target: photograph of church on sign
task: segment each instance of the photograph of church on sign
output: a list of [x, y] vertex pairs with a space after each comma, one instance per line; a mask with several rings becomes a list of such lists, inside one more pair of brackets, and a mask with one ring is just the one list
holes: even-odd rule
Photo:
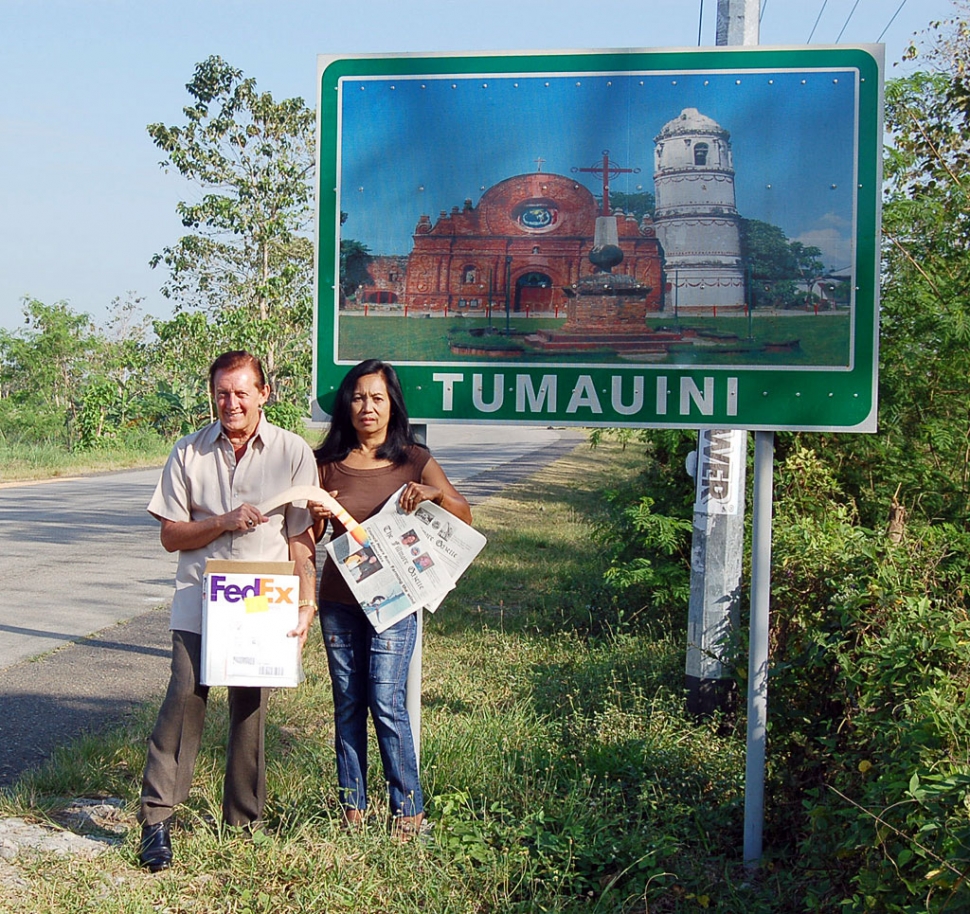
[[[366, 303], [397, 303], [431, 310], [492, 308], [509, 288], [512, 312], [566, 312], [567, 290], [598, 268], [588, 258], [594, 246], [596, 217], [614, 217], [616, 225], [616, 242], [622, 254], [622, 271], [641, 284], [646, 312], [674, 309], [726, 312], [745, 308], [744, 283], [729, 134], [714, 121], [691, 107], [661, 129], [656, 148], [656, 215], [639, 217], [609, 207], [609, 175], [630, 171], [610, 162], [608, 150], [601, 166], [575, 170], [603, 174], [603, 189], [600, 201], [573, 177], [543, 173], [541, 158], [535, 173], [513, 176], [488, 189], [475, 206], [469, 197], [433, 222], [422, 213], [414, 230], [413, 249], [408, 257], [375, 257], [368, 271], [370, 282], [359, 290], [359, 300]], [[663, 271], [671, 278], [668, 290], [663, 289]]]
[[539, 364], [564, 359], [598, 364], [637, 363], [850, 367], [853, 312], [855, 93], [853, 74], [782, 72], [746, 74], [744, 82], [729, 74], [603, 74], [546, 78], [460, 76], [345, 80], [340, 84], [342, 129], [339, 146], [340, 277], [335, 289], [336, 359], [351, 362], [379, 343], [398, 362], [511, 359]]
[[[376, 287], [365, 286], [360, 290], [364, 301], [380, 302], [389, 284], [380, 281], [393, 272], [397, 280], [392, 300], [422, 310], [503, 308], [507, 288], [511, 295], [510, 309], [516, 313], [564, 313], [568, 301], [565, 291], [594, 269], [588, 258], [594, 243], [595, 225], [602, 208], [591, 192], [574, 178], [542, 172], [541, 165], [534, 173], [512, 176], [487, 189], [475, 206], [470, 198], [450, 211], [442, 211], [433, 224], [428, 214], [421, 214], [415, 226], [412, 251], [402, 262], [393, 257], [386, 268], [384, 260], [376, 257], [369, 268]], [[661, 260], [653, 221], [617, 213], [617, 242], [623, 252], [624, 270], [644, 286], [644, 299], [649, 310], [661, 310]]]

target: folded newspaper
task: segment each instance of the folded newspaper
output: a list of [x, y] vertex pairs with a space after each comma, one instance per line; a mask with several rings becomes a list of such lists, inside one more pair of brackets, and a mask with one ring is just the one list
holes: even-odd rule
[[484, 546], [485, 537], [443, 508], [429, 501], [423, 502], [411, 513], [403, 512], [398, 503], [403, 486], [387, 500], [379, 513], [369, 518], [365, 529], [324, 489], [314, 486], [290, 487], [256, 507], [263, 515], [291, 502], [312, 500], [322, 502], [341, 522], [348, 532], [329, 543], [325, 547], [377, 632], [381, 632], [402, 618], [422, 607], [434, 611]]
[[398, 504], [400, 489], [384, 505], [380, 511], [366, 520], [367, 537], [364, 543], [349, 532], [328, 543], [325, 548], [377, 632], [381, 632], [409, 614], [423, 608], [434, 611], [487, 542], [484, 536], [443, 508], [429, 501], [423, 502], [411, 513], [404, 512]]

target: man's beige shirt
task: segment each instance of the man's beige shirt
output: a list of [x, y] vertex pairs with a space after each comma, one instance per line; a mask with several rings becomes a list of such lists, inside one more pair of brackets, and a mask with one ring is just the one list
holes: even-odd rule
[[[318, 485], [317, 469], [311, 449], [300, 436], [272, 425], [262, 415], [257, 430], [237, 465], [233, 447], [218, 421], [178, 441], [170, 454], [147, 510], [155, 517], [178, 522], [203, 519], [230, 512], [245, 502], [254, 506], [293, 486]], [[269, 521], [244, 532], [226, 532], [201, 549], [180, 551], [170, 625], [172, 629], [201, 633], [203, 600], [202, 580], [206, 561], [211, 558], [244, 561], [285, 561], [289, 559], [288, 539], [308, 529], [313, 521], [303, 501], [281, 506], [268, 514]]]

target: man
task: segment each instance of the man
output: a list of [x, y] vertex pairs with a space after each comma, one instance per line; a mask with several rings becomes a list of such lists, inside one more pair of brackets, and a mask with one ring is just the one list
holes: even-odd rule
[[[199, 683], [203, 597], [202, 580], [207, 559], [293, 561], [300, 581], [299, 624], [289, 635], [298, 639], [302, 650], [315, 612], [315, 550], [309, 511], [289, 503], [264, 516], [255, 506], [292, 486], [319, 484], [311, 448], [300, 437], [270, 424], [261, 411], [271, 392], [258, 359], [246, 351], [231, 351], [219, 356], [210, 367], [209, 381], [219, 420], [175, 443], [147, 510], [161, 522], [160, 540], [166, 551], [179, 553], [176, 587], [171, 610], [172, 658], [170, 683], [150, 739], [138, 818], [142, 825], [140, 861], [153, 873], [170, 867], [172, 858], [170, 827], [174, 808], [187, 799], [202, 735], [208, 688]], [[230, 720], [224, 786], [223, 815], [226, 824], [253, 828], [260, 821], [265, 801], [264, 725], [267, 689], [229, 687]]]

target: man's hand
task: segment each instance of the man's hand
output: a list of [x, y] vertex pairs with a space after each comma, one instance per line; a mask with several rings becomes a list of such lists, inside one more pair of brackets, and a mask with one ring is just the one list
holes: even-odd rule
[[245, 532], [255, 529], [258, 525], [267, 522], [268, 518], [252, 505], [244, 504], [230, 512], [198, 520], [186, 521], [177, 521], [161, 518], [160, 540], [164, 548], [170, 552], [199, 549], [205, 547], [225, 533], [234, 531]]
[[267, 522], [268, 518], [255, 507], [245, 503], [224, 516], [227, 531], [245, 531], [253, 529], [258, 525]]
[[308, 606], [300, 606], [298, 624], [296, 628], [287, 633], [288, 637], [298, 637], [301, 653], [308, 637], [311, 626], [316, 614], [316, 605]]

